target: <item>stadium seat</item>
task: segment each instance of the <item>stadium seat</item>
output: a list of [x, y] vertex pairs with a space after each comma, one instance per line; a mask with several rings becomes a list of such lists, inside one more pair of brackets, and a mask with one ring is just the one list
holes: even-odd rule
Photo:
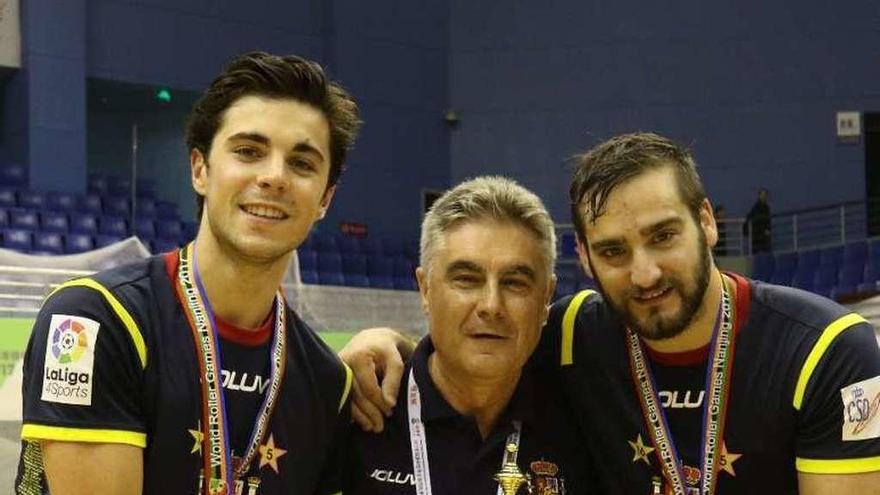
[[7, 208], [14, 208], [18, 206], [17, 199], [18, 195], [16, 189], [4, 188], [0, 188], [0, 207]]
[[47, 193], [45, 199], [45, 207], [47, 210], [54, 211], [69, 212], [75, 209], [76, 205], [76, 196], [72, 194], [56, 192]]
[[94, 248], [93, 240], [91, 235], [82, 233], [68, 233], [64, 238], [65, 253], [76, 253], [88, 251]]
[[160, 239], [155, 240], [151, 241], [152, 251], [154, 253], [163, 253], [172, 251], [176, 250], [181, 246], [177, 243], [172, 241]]
[[308, 271], [317, 271], [317, 256], [315, 252], [311, 250], [305, 250], [300, 247], [297, 251], [297, 255], [301, 272]]
[[386, 256], [399, 257], [406, 256], [406, 250], [405, 241], [398, 239], [383, 239], [382, 244], [383, 248], [383, 252]]
[[28, 183], [27, 172], [27, 168], [20, 164], [7, 163], [0, 167], [0, 186], [22, 187], [26, 187]]
[[774, 273], [778, 271], [782, 273], [787, 272], [793, 274], [796, 268], [797, 264], [797, 253], [785, 253], [776, 255]]
[[14, 209], [9, 211], [9, 225], [13, 228], [17, 228], [35, 230], [39, 230], [39, 219], [36, 211], [25, 209]]
[[814, 284], [814, 291], [821, 294], [830, 293], [831, 289], [837, 284], [838, 278], [838, 269], [836, 265], [827, 264], [819, 267], [815, 275]]
[[43, 208], [45, 201], [45, 197], [42, 192], [29, 190], [23, 190], [18, 192], [18, 205], [23, 208], [27, 208], [37, 210]]
[[361, 252], [368, 255], [382, 255], [383, 251], [382, 243], [381, 239], [377, 238], [366, 237], [360, 240]]
[[138, 198], [135, 204], [135, 211], [137, 216], [152, 218], [156, 217], [157, 215], [156, 205], [154, 200], [146, 198]]
[[815, 285], [815, 282], [817, 267], [808, 266], [804, 268], [798, 267], [793, 276], [790, 284], [794, 287], [809, 291], [811, 291]]
[[128, 178], [124, 178], [115, 176], [108, 177], [108, 184], [107, 193], [114, 196], [123, 196], [130, 197], [132, 191], [131, 188], [131, 182]]
[[370, 282], [367, 276], [362, 274], [355, 274], [343, 273], [344, 285], [354, 287], [370, 287]]
[[100, 196], [90, 193], [79, 198], [77, 209], [81, 212], [99, 215], [103, 213], [102, 208], [102, 201]]
[[318, 280], [321, 285], [329, 285], [342, 286], [346, 285], [344, 277], [341, 272], [318, 272]]
[[367, 255], [367, 275], [369, 279], [371, 287], [386, 289], [394, 289], [393, 278], [393, 266], [394, 262], [393, 258], [387, 257], [380, 254]]
[[313, 270], [301, 270], [300, 274], [301, 280], [304, 284], [319, 284], [318, 276], [317, 271]]
[[323, 234], [317, 232], [313, 234], [313, 241], [316, 251], [323, 253], [340, 253], [337, 245], [335, 236]]
[[825, 248], [821, 250], [821, 254], [820, 263], [821, 266], [839, 266], [841, 262], [843, 251], [843, 246], [834, 246], [836, 247]]
[[558, 279], [555, 292], [554, 300], [565, 296], [573, 294], [577, 291], [577, 281], [568, 279], [562, 280]]
[[341, 275], [343, 271], [342, 266], [342, 258], [338, 253], [334, 253], [323, 251], [318, 251], [317, 253], [318, 269], [319, 275], [326, 273], [338, 273]]
[[366, 256], [361, 254], [348, 254], [342, 256], [343, 273], [346, 285], [357, 287], [365, 287], [369, 286], [369, 280], [366, 274]]
[[9, 226], [9, 214], [7, 210], [0, 208], [0, 227], [5, 228]]
[[414, 270], [414, 266], [410, 259], [403, 256], [398, 256], [394, 258], [393, 273], [394, 277], [408, 277], [414, 279], [415, 275]]
[[135, 218], [134, 234], [142, 240], [147, 241], [154, 239], [156, 236], [156, 232], [153, 220], [151, 218], [141, 217]]
[[121, 241], [125, 238], [123, 236], [110, 234], [99, 234], [95, 236], [95, 248], [101, 248]]
[[[107, 215], [101, 217], [98, 222], [98, 233], [123, 238], [128, 234], [127, 224], [125, 218], [118, 216], [111, 216]], [[96, 240], [97, 247], [102, 247], [98, 241]]]
[[151, 199], [155, 199], [156, 182], [151, 179], [147, 179], [141, 178], [137, 180], [136, 187], [137, 198]]
[[836, 287], [839, 294], [852, 294], [858, 292], [859, 285], [863, 283], [865, 269], [864, 264], [845, 264], [840, 271]]
[[160, 219], [155, 222], [156, 238], [161, 239], [178, 242], [182, 239], [182, 230], [180, 222], [178, 220], [164, 219]]
[[64, 253], [64, 249], [63, 234], [56, 232], [38, 232], [33, 235], [33, 250], [37, 252], [50, 254], [59, 255]]
[[790, 268], [781, 267], [777, 266], [774, 270], [773, 274], [769, 281], [771, 283], [779, 285], [783, 285], [790, 286], [794, 275], [794, 271]]
[[194, 240], [197, 234], [199, 227], [199, 223], [192, 221], [182, 221], [181, 224], [183, 240], [187, 242]]
[[75, 233], [79, 233], [93, 235], [98, 232], [98, 223], [95, 216], [88, 214], [73, 214], [70, 216], [69, 231]]
[[68, 231], [69, 221], [67, 216], [65, 213], [56, 211], [45, 211], [40, 213], [40, 228], [44, 231], [65, 233]]
[[167, 201], [156, 201], [155, 205], [156, 209], [157, 217], [161, 219], [178, 220], [179, 216], [177, 211], [177, 207], [176, 203], [171, 202]]
[[399, 290], [410, 290], [414, 291], [418, 289], [417, 283], [414, 276], [405, 277], [401, 276], [395, 276], [393, 280], [394, 285], [394, 289]]
[[98, 195], [102, 195], [107, 193], [109, 189], [108, 186], [108, 180], [106, 176], [102, 174], [89, 174], [87, 181], [87, 192]]
[[420, 251], [419, 240], [408, 240], [403, 242], [403, 254], [411, 259], [415, 260], [419, 258]]
[[857, 241], [844, 245], [842, 257], [842, 265], [855, 264], [864, 264], [868, 257], [868, 244], [864, 241]]
[[342, 255], [357, 254], [361, 253], [360, 242], [358, 238], [346, 235], [341, 235], [336, 237], [335, 241], [339, 251]]
[[752, 278], [763, 281], [769, 281], [772, 277], [774, 269], [775, 259], [773, 253], [760, 253], [754, 256], [753, 261]]
[[29, 252], [32, 247], [32, 232], [24, 229], [13, 229], [11, 228], [2, 230], [2, 243], [4, 248], [25, 252]]
[[105, 196], [103, 200], [103, 214], [122, 217], [128, 217], [130, 213], [130, 208], [129, 197], [123, 196]]
[[808, 271], [814, 271], [820, 264], [821, 250], [808, 250], [806, 251], [799, 251], [797, 254], [797, 270], [804, 269]]

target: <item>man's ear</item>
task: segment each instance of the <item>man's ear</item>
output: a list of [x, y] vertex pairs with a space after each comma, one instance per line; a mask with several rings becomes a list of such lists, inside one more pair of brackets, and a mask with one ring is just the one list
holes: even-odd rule
[[588, 251], [588, 247], [583, 244], [579, 235], [576, 239], [576, 250], [580, 264], [584, 272], [587, 276], [591, 278], [595, 278], [592, 272]]
[[416, 270], [415, 273], [420, 294], [423, 311], [427, 317], [430, 313], [430, 309], [428, 299], [428, 280], [427, 271], [423, 267], [419, 266]]
[[718, 233], [717, 224], [711, 203], [708, 199], [704, 199], [699, 211], [699, 226], [703, 231], [705, 235], [706, 241], [710, 250], [715, 246], [718, 240]]
[[194, 148], [190, 151], [191, 179], [193, 189], [200, 195], [205, 196], [207, 190], [208, 180], [208, 164], [206, 159], [198, 149]]
[[336, 191], [336, 185], [328, 187], [323, 196], [320, 203], [319, 210], [318, 219], [323, 219], [326, 215], [328, 208], [329, 208]]

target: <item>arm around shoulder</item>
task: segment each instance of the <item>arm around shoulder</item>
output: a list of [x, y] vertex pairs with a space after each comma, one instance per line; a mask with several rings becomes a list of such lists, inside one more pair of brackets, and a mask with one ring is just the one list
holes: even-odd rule
[[143, 462], [142, 449], [131, 445], [119, 444], [102, 444], [67, 442], [48, 442], [41, 442], [44, 467], [50, 491], [54, 495], [137, 495], [142, 493], [143, 477]]
[[850, 474], [827, 474], [799, 473], [798, 479], [799, 493], [803, 495], [880, 495], [880, 471], [866, 473]]

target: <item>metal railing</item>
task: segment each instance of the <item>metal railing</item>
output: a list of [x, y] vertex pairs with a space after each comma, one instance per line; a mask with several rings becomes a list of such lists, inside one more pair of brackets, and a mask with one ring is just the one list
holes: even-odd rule
[[[872, 237], [880, 236], [880, 198], [872, 198], [866, 201], [844, 203], [776, 213], [771, 216], [771, 251], [776, 252], [785, 252], [811, 249], [843, 244]], [[716, 256], [749, 256], [753, 255], [750, 227], [742, 217], [718, 219], [719, 241], [715, 249]], [[557, 230], [560, 236], [573, 232], [573, 224], [557, 224]], [[561, 251], [562, 256], [568, 254]]]

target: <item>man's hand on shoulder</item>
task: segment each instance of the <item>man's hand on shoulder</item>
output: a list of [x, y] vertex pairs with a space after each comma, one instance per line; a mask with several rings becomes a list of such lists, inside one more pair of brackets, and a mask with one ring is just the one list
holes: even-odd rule
[[388, 328], [372, 328], [359, 331], [339, 353], [340, 358], [350, 366], [354, 374], [352, 406], [352, 417], [365, 431], [380, 432], [384, 429], [384, 417], [390, 416], [395, 405], [404, 368], [404, 360], [409, 358], [415, 347], [416, 342], [398, 331]]
[[143, 481], [143, 449], [131, 445], [43, 441], [41, 445], [43, 453], [43, 461], [50, 492], [54, 495], [138, 495], [142, 493]]

